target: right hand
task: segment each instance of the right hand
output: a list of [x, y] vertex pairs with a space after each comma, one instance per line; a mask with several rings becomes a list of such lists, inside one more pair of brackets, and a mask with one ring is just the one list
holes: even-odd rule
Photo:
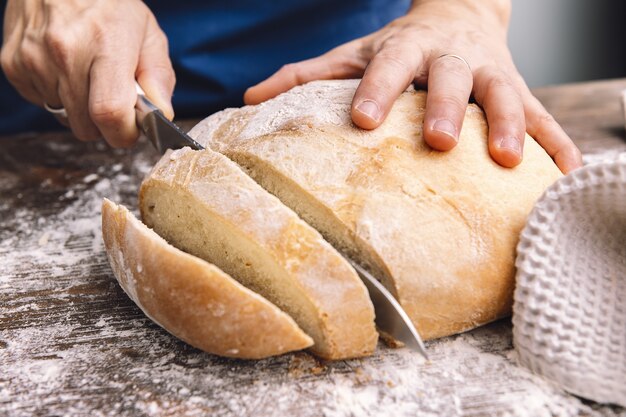
[[134, 107], [137, 98], [135, 80], [139, 83], [154, 103], [171, 119], [173, 115], [171, 98], [175, 82], [175, 75], [169, 58], [167, 39], [150, 10], [139, 0], [8, 0], [5, 13], [3, 45], [0, 55], [0, 63], [9, 81], [24, 98], [41, 107], [45, 103], [54, 108], [65, 107], [69, 119], [60, 121], [69, 126], [79, 140], [93, 140], [102, 137], [113, 147], [130, 147], [140, 135], [136, 124]]

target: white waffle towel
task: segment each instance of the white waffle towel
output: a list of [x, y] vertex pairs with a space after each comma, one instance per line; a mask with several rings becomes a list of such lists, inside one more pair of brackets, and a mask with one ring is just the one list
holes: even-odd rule
[[595, 163], [577, 170], [564, 177], [548, 188], [531, 213], [518, 245], [516, 288], [513, 318], [514, 330], [514, 344], [521, 364], [555, 382], [573, 394], [602, 403], [612, 403], [626, 406], [626, 155], [622, 154], [616, 161]]

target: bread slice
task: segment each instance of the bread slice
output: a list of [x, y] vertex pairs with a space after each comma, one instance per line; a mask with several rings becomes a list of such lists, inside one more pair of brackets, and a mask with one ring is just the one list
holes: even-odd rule
[[263, 358], [309, 347], [314, 343], [290, 317], [264, 298], [246, 288], [213, 265], [173, 247], [139, 221], [125, 208], [105, 199], [102, 206], [102, 229], [107, 255], [117, 280], [128, 295], [153, 321], [177, 337], [202, 350], [222, 356], [251, 359]]
[[224, 154], [246, 169], [247, 173], [319, 231], [329, 242], [367, 264], [399, 300], [425, 340], [461, 332], [510, 314], [514, 281], [515, 249], [520, 231], [531, 208], [544, 189], [561, 175], [553, 161], [531, 137], [526, 137], [524, 162], [513, 170], [500, 167], [489, 156], [487, 145], [488, 128], [483, 112], [475, 105], [468, 106], [458, 146], [450, 152], [434, 152], [421, 137], [427, 93], [410, 90], [400, 96], [383, 125], [371, 132], [355, 128], [350, 120], [350, 104], [359, 80], [311, 82], [259, 105], [229, 110], [213, 115], [196, 126], [190, 133], [198, 141]]
[[377, 337], [374, 322], [374, 311], [366, 289], [350, 265], [315, 231], [276, 198], [265, 191], [251, 179], [234, 163], [222, 155], [211, 151], [195, 151], [186, 148], [167, 152], [144, 181], [140, 191], [140, 208], [144, 222], [176, 247], [215, 264], [247, 287], [260, 294], [288, 313], [314, 341], [312, 351], [322, 357], [335, 360], [370, 355], [375, 348]]

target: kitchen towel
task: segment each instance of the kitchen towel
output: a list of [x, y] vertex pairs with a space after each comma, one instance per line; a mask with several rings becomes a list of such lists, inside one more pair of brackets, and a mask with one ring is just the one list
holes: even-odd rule
[[612, 403], [626, 406], [626, 154], [621, 154], [615, 161], [590, 164], [572, 172], [549, 187], [531, 212], [520, 239], [516, 264], [517, 272], [513, 319], [515, 348], [521, 364], [555, 382], [573, 394], [602, 403]]

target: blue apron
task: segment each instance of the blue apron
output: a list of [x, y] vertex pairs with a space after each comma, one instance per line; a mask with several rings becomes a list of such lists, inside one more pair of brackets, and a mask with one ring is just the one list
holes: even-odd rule
[[[256, 0], [179, 0], [145, 0], [169, 39], [170, 53], [177, 79], [173, 102], [177, 118], [203, 117], [229, 106], [240, 106], [245, 89], [263, 80], [285, 64], [317, 56], [343, 43], [371, 33], [405, 13], [409, 5], [409, 0], [278, 0], [265, 2]], [[59, 128], [59, 124], [51, 115], [21, 98], [1, 74], [0, 79], [0, 135], [29, 131]]]

